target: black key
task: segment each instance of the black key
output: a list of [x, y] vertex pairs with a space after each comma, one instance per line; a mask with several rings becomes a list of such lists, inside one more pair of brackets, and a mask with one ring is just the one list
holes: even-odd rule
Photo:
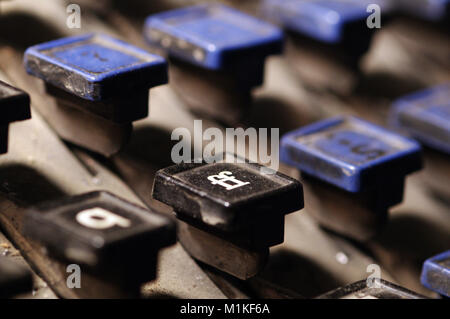
[[[243, 279], [251, 276], [248, 271], [244, 274], [226, 268], [216, 260], [226, 255], [223, 251], [233, 245], [240, 253], [229, 253], [233, 255], [238, 255], [247, 251], [257, 252], [258, 258], [261, 263], [264, 259], [259, 253], [264, 253], [271, 246], [282, 243], [284, 239], [284, 215], [299, 210], [303, 208], [303, 194], [301, 182], [274, 171], [270, 171], [261, 165], [249, 162], [232, 155], [232, 159], [224, 160], [213, 163], [207, 160], [199, 164], [179, 164], [159, 171], [156, 176], [153, 189], [153, 197], [167, 205], [172, 206], [178, 218], [183, 221], [183, 225], [189, 225], [189, 239], [184, 241], [185, 247], [189, 243], [188, 249], [194, 257]], [[213, 241], [224, 244], [215, 251], [213, 245], [205, 246]], [[204, 250], [208, 250], [217, 258], [210, 258]], [[193, 248], [200, 244], [204, 249]], [[183, 243], [183, 236], [179, 234], [179, 238]], [[220, 252], [224, 253], [220, 256], [215, 256]], [[180, 233], [185, 229], [181, 227]], [[258, 264], [256, 268], [262, 265]]]
[[12, 261], [6, 258], [7, 257], [0, 256], [0, 298], [7, 298], [12, 297], [18, 294], [30, 291], [32, 288], [32, 277], [30, 272], [27, 268]]
[[43, 204], [27, 211], [24, 229], [26, 235], [43, 243], [51, 254], [58, 258], [79, 265], [82, 271], [85, 269], [95, 275], [103, 277], [125, 286], [133, 286], [154, 279], [156, 275], [156, 258], [159, 250], [175, 243], [175, 230], [173, 222], [166, 217], [128, 202], [108, 192], [98, 191]]
[[30, 102], [30, 98], [28, 94], [1, 81], [0, 82], [0, 153], [7, 153], [8, 135], [8, 129], [9, 123], [24, 120], [31, 118]]
[[318, 299], [424, 299], [424, 297], [406, 289], [384, 280], [372, 281], [369, 285], [365, 279], [346, 286], [339, 288], [318, 297]]

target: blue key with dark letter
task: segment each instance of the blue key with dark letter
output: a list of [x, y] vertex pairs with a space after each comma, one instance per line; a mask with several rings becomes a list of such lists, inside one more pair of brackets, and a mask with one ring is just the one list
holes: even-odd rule
[[398, 99], [393, 105], [393, 109], [391, 115], [391, 121], [394, 127], [406, 132], [414, 138], [418, 140], [425, 145], [447, 154], [450, 154], [450, 84], [444, 84], [421, 91]]
[[31, 118], [30, 102], [30, 98], [28, 94], [1, 81], [0, 82], [0, 154], [7, 152], [9, 123], [24, 120]]
[[263, 59], [271, 54], [281, 53], [283, 33], [277, 28], [267, 23], [225, 6], [216, 4], [204, 4], [156, 14], [147, 18], [144, 31], [147, 39], [150, 43], [158, 45], [167, 50], [169, 54], [176, 56], [181, 59], [209, 69], [217, 70], [236, 64], [239, 60], [252, 58]]
[[430, 258], [425, 261], [423, 265], [421, 277], [421, 281], [424, 286], [438, 293], [443, 296], [450, 297], [450, 250]]
[[[144, 118], [148, 115], [148, 105], [149, 89], [155, 86], [168, 83], [167, 66], [165, 59], [124, 42], [102, 34], [88, 34], [86, 35], [64, 38], [30, 47], [25, 52], [24, 63], [28, 73], [44, 80], [46, 85], [47, 93], [56, 98], [58, 106], [58, 112], [42, 112], [63, 138], [76, 144], [101, 153], [105, 155], [110, 155], [118, 151], [128, 138], [131, 130], [131, 122]], [[84, 127], [60, 127], [60, 122], [66, 122], [75, 126], [81, 125]], [[91, 136], [83, 136], [83, 134], [73, 134], [78, 132], [89, 131]]]
[[25, 51], [25, 66], [28, 73], [38, 77], [51, 84], [81, 98], [93, 101], [102, 101], [112, 97], [121, 96], [132, 96], [134, 90], [147, 89], [167, 82], [166, 64], [164, 59], [126, 43], [102, 34], [88, 34], [81, 36], [64, 38], [30, 47]]
[[293, 69], [301, 81], [321, 91], [334, 91], [341, 95], [349, 95], [357, 84], [360, 71], [360, 59], [369, 49], [375, 32], [384, 26], [392, 15], [391, 1], [379, 0], [265, 0], [261, 2], [264, 17], [280, 26], [287, 31], [286, 52], [289, 68]]
[[[327, 227], [344, 232], [360, 239], [365, 238], [377, 228], [375, 224], [382, 224], [385, 218], [389, 207], [401, 202], [403, 198], [404, 178], [409, 174], [421, 168], [421, 148], [416, 142], [354, 117], [339, 117], [322, 121], [299, 129], [283, 136], [281, 143], [281, 160], [286, 163], [299, 169], [313, 193], [322, 199], [317, 208], [321, 212], [320, 216], [331, 216], [321, 220]], [[343, 216], [339, 217], [339, 209], [343, 210]], [[342, 224], [339, 220], [346, 220]], [[342, 205], [336, 204], [342, 201]]]
[[171, 66], [170, 70], [173, 87], [184, 97], [187, 105], [194, 112], [211, 117], [226, 123], [235, 124], [243, 115], [243, 110], [251, 104], [251, 89], [263, 84], [265, 60], [270, 55], [282, 53], [283, 44], [283, 32], [275, 26], [221, 4], [214, 3], [199, 5], [177, 9], [149, 16], [146, 21], [143, 34], [149, 43], [164, 50], [170, 58]]
[[448, 177], [450, 173], [450, 163], [449, 159], [450, 151], [450, 84], [447, 83], [426, 89], [403, 97], [394, 102], [391, 110], [390, 119], [391, 125], [396, 129], [412, 137], [420, 142], [425, 147], [425, 177], [428, 185], [435, 191], [450, 197], [450, 187], [448, 183]]
[[[346, 28], [351, 25], [355, 26], [359, 25], [360, 29], [364, 28], [368, 29], [366, 24], [366, 20], [372, 12], [366, 8], [371, 4], [378, 4], [382, 11], [382, 13], [390, 11], [391, 7], [388, 1], [358, 0], [265, 0], [263, 5], [266, 16], [286, 28], [326, 43], [337, 43], [343, 41], [346, 32]], [[356, 41], [356, 37], [352, 40]]]

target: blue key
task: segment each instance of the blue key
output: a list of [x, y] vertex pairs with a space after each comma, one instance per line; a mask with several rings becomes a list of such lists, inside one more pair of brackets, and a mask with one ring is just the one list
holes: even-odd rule
[[31, 118], [30, 102], [30, 98], [28, 94], [1, 81], [0, 82], [0, 154], [6, 153], [8, 141], [8, 128], [10, 123], [12, 122], [24, 120]]
[[130, 94], [134, 90], [145, 90], [157, 85], [167, 83], [167, 66], [165, 61], [162, 57], [151, 54], [143, 50], [121, 41], [102, 34], [89, 34], [80, 36], [64, 38], [30, 47], [25, 51], [25, 66], [28, 73], [38, 77], [55, 86], [81, 98], [93, 101], [99, 101], [118, 96]]
[[280, 160], [300, 170], [305, 187], [306, 206], [310, 208], [311, 216], [315, 218], [320, 225], [335, 232], [360, 241], [366, 241], [378, 233], [386, 223], [390, 207], [403, 201], [404, 184], [406, 175], [421, 168], [421, 148], [416, 142], [354, 117], [349, 116], [327, 119], [286, 134], [281, 139]]
[[389, 2], [382, 0], [279, 0], [265, 0], [263, 4], [264, 12], [267, 17], [285, 28], [308, 36], [327, 43], [337, 43], [343, 40], [346, 25], [356, 22], [361, 21], [361, 27], [367, 28], [365, 19], [373, 12], [366, 10], [370, 4], [377, 4], [381, 6], [382, 13], [390, 11], [391, 7]]
[[170, 54], [180, 59], [208, 69], [219, 70], [231, 65], [239, 64], [245, 66], [243, 61], [251, 59], [264, 60], [268, 55], [281, 53], [282, 49], [283, 35], [281, 30], [276, 27], [223, 5], [215, 4], [204, 4], [161, 13], [148, 17], [145, 24], [144, 34], [148, 41], [165, 49]]
[[450, 4], [450, 0], [400, 0], [399, 3], [400, 9], [403, 11], [417, 16], [430, 21], [436, 21], [443, 20], [449, 12]]
[[357, 193], [373, 188], [375, 181], [392, 179], [394, 173], [398, 177], [402, 177], [421, 168], [421, 148], [416, 142], [354, 117], [339, 117], [322, 121], [299, 129], [285, 135], [281, 141], [281, 160], [312, 176], [350, 192]]
[[421, 279], [422, 284], [426, 287], [446, 297], [450, 297], [450, 250], [445, 252], [428, 259], [424, 262], [422, 270]]
[[439, 85], [401, 98], [394, 103], [391, 114], [390, 119], [393, 126], [405, 132], [425, 145], [432, 148], [450, 155], [450, 84]]

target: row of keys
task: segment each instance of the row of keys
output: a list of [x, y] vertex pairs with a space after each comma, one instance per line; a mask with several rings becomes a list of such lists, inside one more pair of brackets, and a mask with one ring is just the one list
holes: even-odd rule
[[[179, 221], [178, 239], [194, 258], [241, 279], [247, 279], [256, 275], [263, 269], [268, 257], [266, 248], [283, 242], [284, 215], [303, 208], [302, 186], [298, 181], [276, 172], [269, 174], [260, 165], [253, 163], [233, 163], [239, 158], [233, 157], [218, 163], [182, 164], [163, 169], [157, 173], [152, 194], [154, 198], [172, 206]], [[144, 282], [155, 278], [156, 253], [162, 248], [173, 243], [175, 239], [173, 223], [166, 218], [140, 207], [131, 204], [107, 192], [95, 192], [40, 205], [28, 211], [25, 221], [25, 235], [43, 243], [51, 254], [58, 258], [82, 265], [83, 269], [95, 275], [125, 286]], [[422, 298], [417, 295], [382, 281], [381, 287], [366, 287], [362, 282], [325, 295], [320, 298]], [[425, 286], [444, 295], [448, 295], [449, 266], [448, 252], [424, 262], [422, 280]]]
[[[249, 103], [251, 89], [262, 84], [263, 80], [265, 60], [269, 55], [281, 54], [283, 46], [283, 31], [270, 24], [225, 6], [216, 4], [204, 4], [151, 15], [145, 22], [144, 35], [150, 44], [161, 47], [170, 58], [174, 74], [172, 83], [183, 96], [188, 96], [187, 105], [194, 111], [207, 114], [226, 122], [236, 122]], [[25, 54], [25, 66], [29, 73], [46, 81], [48, 94], [56, 97], [61, 106], [80, 108], [115, 124], [121, 124], [123, 140], [130, 127], [124, 125], [148, 116], [148, 88], [167, 83], [167, 65], [164, 59], [111, 37], [93, 34], [61, 39], [38, 45], [28, 49]], [[359, 42], [354, 37], [358, 32], [351, 31], [354, 21], [358, 21], [360, 29], [369, 30], [365, 24], [367, 2], [351, 1], [266, 1], [264, 5], [285, 28], [292, 29], [326, 42]], [[70, 141], [96, 151], [93, 146], [77, 141], [80, 137], [64, 135]], [[196, 94], [196, 90], [192, 90], [193, 84], [207, 88], [201, 91], [212, 91], [218, 94]], [[383, 9], [389, 11], [389, 2], [378, 1]], [[297, 18], [297, 9], [299, 15], [305, 15], [309, 19]], [[205, 74], [203, 79], [191, 73]], [[351, 39], [344, 40], [346, 31]], [[65, 111], [73, 116], [71, 109]], [[304, 26], [301, 21], [309, 21]], [[133, 107], [129, 107], [131, 100]]]
[[[301, 185], [295, 181], [279, 174], [260, 175], [261, 167], [250, 163], [244, 168], [229, 167], [223, 162], [224, 167], [214, 167], [206, 164], [190, 166], [173, 167], [160, 172], [156, 180], [154, 197], [174, 207], [177, 217], [191, 227], [185, 231], [190, 234], [190, 245], [199, 244], [202, 249], [206, 237], [212, 234], [220, 240], [232, 242], [240, 253], [257, 253], [252, 271], [235, 269], [229, 272], [244, 279], [256, 274], [262, 268], [267, 248], [283, 241], [284, 214], [300, 209], [303, 205]], [[300, 169], [308, 178], [304, 180], [313, 184], [315, 179], [359, 196], [365, 192], [372, 196], [379, 191], [387, 191], [383, 196], [376, 196], [363, 204], [371, 203], [366, 207], [386, 209], [402, 200], [404, 176], [420, 168], [420, 150], [417, 143], [358, 119], [350, 117], [327, 120], [304, 128], [284, 136], [282, 146], [282, 158]], [[434, 106], [446, 106], [442, 93], [444, 86], [405, 99], [414, 109], [418, 103], [422, 108], [421, 99], [426, 94], [427, 100], [437, 92]], [[83, 247], [78, 252], [75, 248], [75, 255], [79, 254], [79, 262], [88, 264], [90, 259], [95, 267], [97, 253]], [[196, 256], [196, 252], [204, 250], [197, 247], [191, 253], [200, 260], [210, 263], [209, 256]], [[101, 215], [89, 215], [93, 220], [105, 218], [109, 219], [103, 210], [94, 210]], [[250, 193], [243, 192], [245, 186], [253, 184], [247, 180], [253, 181], [258, 187], [252, 186]], [[218, 186], [216, 193], [211, 191], [210, 184]], [[237, 189], [237, 197], [233, 199], [231, 191]], [[208, 210], [196, 210], [195, 208], [208, 207]], [[315, 169], [314, 163], [319, 163], [320, 169]], [[258, 218], [250, 212], [260, 212]], [[198, 182], [204, 177], [205, 185]], [[329, 209], [328, 213], [332, 216], [335, 212]], [[344, 172], [341, 177], [334, 172]], [[403, 113], [406, 106], [400, 106]], [[375, 203], [381, 198], [383, 203]], [[195, 242], [195, 237], [202, 239]], [[173, 196], [174, 192], [181, 197]], [[199, 198], [195, 199], [195, 192]], [[62, 255], [61, 250], [57, 254]]]
[[[388, 207], [400, 202], [402, 198], [404, 176], [420, 168], [420, 151], [417, 143], [394, 134], [355, 118], [338, 118], [321, 122], [301, 129], [285, 136], [282, 142], [282, 159], [298, 168], [308, 177], [305, 181], [312, 184], [317, 180], [342, 189], [350, 195], [355, 194], [362, 199], [369, 210], [381, 208], [377, 213], [381, 215]], [[433, 111], [437, 108], [443, 112], [448, 105], [445, 102], [445, 93], [449, 86], [442, 86], [404, 99], [396, 103], [394, 115], [408, 114], [408, 105], [414, 115], [418, 106], [427, 112], [427, 105], [431, 105]], [[248, 238], [239, 234], [239, 231], [229, 237], [230, 241], [236, 241], [240, 244], [249, 245], [253, 248], [274, 245], [282, 242], [282, 222], [278, 222], [278, 229], [272, 229], [274, 235]], [[221, 210], [217, 207], [211, 211], [204, 212], [201, 229], [213, 227], [213, 232], [236, 230], [231, 225], [231, 221], [235, 222], [236, 216], [226, 214], [222, 216], [217, 212]], [[223, 171], [209, 176], [211, 182], [231, 190], [247, 184], [224, 167]], [[335, 222], [337, 213], [331, 209], [324, 209], [326, 220], [334, 221], [324, 225], [331, 228], [338, 227], [339, 223]], [[203, 215], [198, 211], [185, 212], [182, 208], [174, 206], [180, 219], [196, 219], [191, 216]], [[275, 225], [274, 220], [260, 218], [265, 221], [259, 223], [249, 222], [255, 228], [248, 233], [258, 235], [257, 229], [263, 229], [263, 225]], [[167, 200], [157, 191], [155, 197], [171, 205], [174, 198], [171, 194]], [[438, 122], [437, 128], [442, 130], [446, 128], [442, 121], [445, 117], [430, 117]], [[206, 221], [218, 219], [222, 217], [222, 222], [209, 225]], [[290, 212], [293, 207], [279, 207], [281, 211]], [[367, 192], [375, 198], [368, 201], [363, 193]], [[204, 203], [198, 207], [211, 207], [212, 203]], [[347, 221], [346, 228], [351, 229], [352, 222]], [[343, 233], [361, 239], [358, 234]], [[268, 183], [260, 180], [257, 185], [263, 185]], [[352, 223], [359, 222], [354, 214]], [[247, 229], [245, 223], [237, 228]], [[349, 196], [349, 202], [354, 201], [355, 197]], [[421, 121], [426, 120], [427, 116], [420, 116]], [[344, 172], [341, 176], [335, 172]], [[250, 200], [250, 196], [241, 200]], [[370, 229], [376, 229], [372, 223]], [[370, 234], [366, 229], [364, 235]], [[417, 126], [428, 128], [432, 123], [427, 126]], [[379, 197], [381, 191], [386, 192]], [[210, 188], [206, 187], [201, 193]], [[321, 194], [316, 187], [317, 194]], [[337, 193], [343, 198], [342, 193]], [[272, 207], [272, 211], [278, 211]], [[194, 223], [197, 227], [199, 222]]]
[[[165, 61], [155, 56], [156, 64], [147, 65], [152, 61], [139, 57], [134, 47], [101, 35], [90, 35], [58, 41], [35, 47], [26, 52], [26, 65], [29, 72], [48, 82], [48, 92], [68, 104], [82, 107], [112, 122], [124, 119], [131, 121], [146, 116], [148, 88], [163, 79]], [[320, 159], [331, 172], [341, 171], [348, 175], [341, 179], [323, 170], [309, 172], [306, 168], [314, 167], [304, 159], [300, 168], [311, 185], [332, 186], [357, 196], [364, 194], [364, 204], [382, 211], [402, 200], [404, 177], [420, 167], [417, 144], [353, 118], [329, 120], [301, 130], [307, 130], [299, 135], [296, 146], [316, 161]], [[220, 205], [228, 207], [223, 201], [216, 206], [217, 193], [206, 200], [193, 201], [192, 193], [201, 197], [210, 188], [185, 191], [199, 178], [197, 173], [203, 174], [202, 168], [193, 173], [194, 167], [184, 167], [178, 175], [168, 169], [159, 176], [175, 188], [182, 198], [175, 201], [170, 197], [160, 197], [165, 188], [156, 191], [155, 196], [173, 207], [178, 218], [189, 226], [184, 229], [186, 241], [190, 240], [191, 254], [200, 260], [209, 263], [212, 257], [197, 254], [211, 234], [218, 239], [232, 242], [235, 246], [231, 252], [257, 253], [255, 271], [237, 269], [230, 273], [244, 279], [255, 274], [264, 258], [265, 248], [282, 242], [282, 229], [285, 214], [301, 208], [303, 203], [286, 190], [290, 187], [300, 193], [300, 186], [293, 181], [286, 182], [286, 177], [278, 175], [272, 188], [268, 190], [267, 197], [273, 193], [277, 194], [279, 189], [285, 189], [288, 195], [279, 211], [272, 207], [259, 220], [249, 212], [241, 214], [227, 208], [219, 208]], [[252, 183], [245, 179], [251, 169], [247, 165], [242, 175], [235, 173], [233, 167], [210, 173], [207, 179], [211, 184], [229, 191], [236, 189], [240, 191]], [[97, 254], [104, 256], [83, 246], [79, 251], [70, 247], [62, 250], [52, 247], [55, 255], [84, 263], [95, 269]], [[201, 65], [214, 70], [231, 64], [242, 65], [235, 57], [244, 52], [241, 42], [237, 52], [228, 60], [216, 52], [192, 54], [197, 62], [186, 60], [200, 66], [199, 61], [214, 61], [218, 64]], [[258, 58], [262, 60], [269, 54], [277, 53], [280, 43], [273, 32], [272, 37], [264, 38], [257, 48]], [[118, 91], [124, 87], [137, 92], [135, 104], [140, 111], [124, 109], [124, 96]], [[214, 18], [218, 15], [227, 22], [233, 21], [232, 16], [243, 18], [240, 13], [219, 7], [212, 11]], [[371, 198], [373, 189], [366, 188], [375, 180], [374, 187], [391, 195]], [[103, 211], [94, 209], [97, 214], [87, 214], [93, 220], [112, 217]], [[204, 203], [213, 205], [210, 210], [204, 211], [191, 208]], [[51, 240], [41, 234], [33, 235], [45, 242], [52, 248]], [[256, 183], [267, 186], [275, 180], [263, 179]], [[253, 203], [258, 207], [265, 207], [263, 199], [259, 198]], [[390, 180], [394, 168], [401, 168], [400, 173]], [[252, 201], [252, 193], [242, 198], [242, 202]], [[74, 75], [75, 83], [67, 82], [67, 74]], [[313, 148], [305, 136], [317, 134], [312, 140]], [[238, 200], [232, 207], [247, 207]], [[56, 69], [55, 73], [43, 72], [50, 67]], [[199, 19], [208, 25], [209, 16]], [[180, 53], [172, 53], [179, 59], [185, 56]], [[233, 28], [219, 28], [220, 33]], [[256, 83], [261, 80], [250, 79], [248, 83]], [[202, 14], [211, 14], [209, 10], [203, 10]], [[195, 44], [200, 47], [205, 44], [201, 41]], [[384, 189], [380, 186], [388, 184], [390, 188]], [[176, 39], [169, 39], [169, 45]], [[277, 216], [270, 216], [274, 210]], [[379, 197], [383, 198], [383, 202], [378, 202]], [[226, 48], [220, 48], [222, 54]], [[260, 51], [263, 46], [266, 51]]]

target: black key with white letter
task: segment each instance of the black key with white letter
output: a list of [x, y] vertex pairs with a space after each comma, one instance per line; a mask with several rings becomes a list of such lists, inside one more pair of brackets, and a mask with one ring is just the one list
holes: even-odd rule
[[51, 254], [61, 259], [80, 265], [81, 269], [86, 269], [90, 272], [126, 286], [133, 286], [154, 279], [156, 274], [156, 258], [159, 250], [175, 243], [175, 233], [174, 224], [166, 217], [130, 203], [107, 192], [93, 192], [43, 204], [27, 212], [25, 223], [25, 234], [30, 237], [43, 243]]
[[[153, 191], [154, 198], [172, 207], [181, 222], [179, 237], [182, 243], [195, 258], [242, 279], [255, 275], [263, 267], [268, 247], [282, 243], [284, 239], [284, 215], [303, 208], [303, 196], [302, 185], [298, 181], [254, 163], [249, 162], [233, 155], [213, 163], [207, 160], [198, 164], [180, 164], [159, 171], [156, 176]], [[249, 256], [246, 264], [238, 257]], [[228, 257], [235, 256], [235, 260]]]

